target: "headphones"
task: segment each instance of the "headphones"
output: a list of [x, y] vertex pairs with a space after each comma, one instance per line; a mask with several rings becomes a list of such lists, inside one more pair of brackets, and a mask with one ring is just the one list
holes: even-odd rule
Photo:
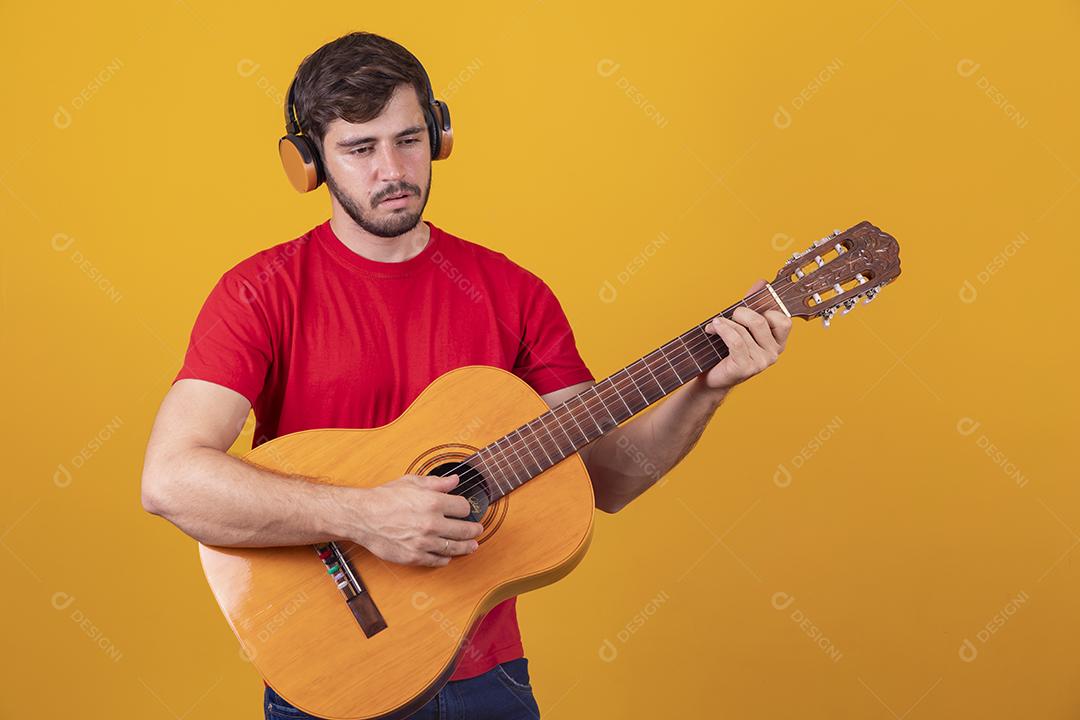
[[[319, 187], [325, 180], [325, 172], [315, 142], [302, 132], [294, 107], [294, 88], [296, 81], [295, 76], [288, 89], [285, 107], [285, 119], [286, 135], [279, 140], [278, 148], [283, 167], [292, 186], [300, 193], [309, 192]], [[427, 90], [426, 102], [421, 103], [430, 142], [432, 160], [446, 159], [450, 154], [453, 146], [453, 135], [448, 107], [445, 102], [435, 99], [429, 77], [418, 59], [410, 53], [422, 69]]]

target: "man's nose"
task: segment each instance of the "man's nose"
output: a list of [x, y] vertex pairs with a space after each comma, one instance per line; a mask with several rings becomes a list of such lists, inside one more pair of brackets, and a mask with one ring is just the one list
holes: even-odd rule
[[382, 177], [393, 180], [400, 180], [404, 175], [404, 163], [402, 159], [398, 154], [396, 148], [392, 146], [388, 147], [384, 146], [379, 155], [379, 172]]

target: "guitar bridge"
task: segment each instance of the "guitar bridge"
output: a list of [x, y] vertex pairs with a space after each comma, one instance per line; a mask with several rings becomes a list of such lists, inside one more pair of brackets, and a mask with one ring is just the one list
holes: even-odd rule
[[351, 565], [335, 542], [312, 546], [326, 567], [329, 575], [335, 581], [349, 608], [365, 635], [369, 638], [386, 628], [387, 624], [361, 580], [359, 574]]

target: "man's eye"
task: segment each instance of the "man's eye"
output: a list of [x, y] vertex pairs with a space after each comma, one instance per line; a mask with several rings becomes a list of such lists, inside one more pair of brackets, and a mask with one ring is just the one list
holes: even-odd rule
[[[354, 149], [351, 153], [355, 155], [361, 155], [366, 154], [372, 149], [369, 147], [360, 148]], [[421, 141], [417, 138], [407, 138], [402, 141], [403, 143], [408, 144], [415, 144]]]

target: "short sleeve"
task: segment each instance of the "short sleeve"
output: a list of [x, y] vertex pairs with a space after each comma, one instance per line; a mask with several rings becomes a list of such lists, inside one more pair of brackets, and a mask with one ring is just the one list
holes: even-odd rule
[[594, 380], [593, 375], [579, 354], [571, 327], [563, 309], [553, 292], [541, 279], [531, 276], [532, 282], [523, 307], [522, 334], [519, 352], [512, 372], [525, 381], [539, 394], [546, 394], [575, 384]]
[[273, 355], [270, 328], [264, 308], [253, 284], [231, 269], [221, 277], [205, 301], [193, 326], [183, 365], [172, 382], [187, 378], [200, 379], [227, 387], [241, 394], [254, 406], [265, 384]]

